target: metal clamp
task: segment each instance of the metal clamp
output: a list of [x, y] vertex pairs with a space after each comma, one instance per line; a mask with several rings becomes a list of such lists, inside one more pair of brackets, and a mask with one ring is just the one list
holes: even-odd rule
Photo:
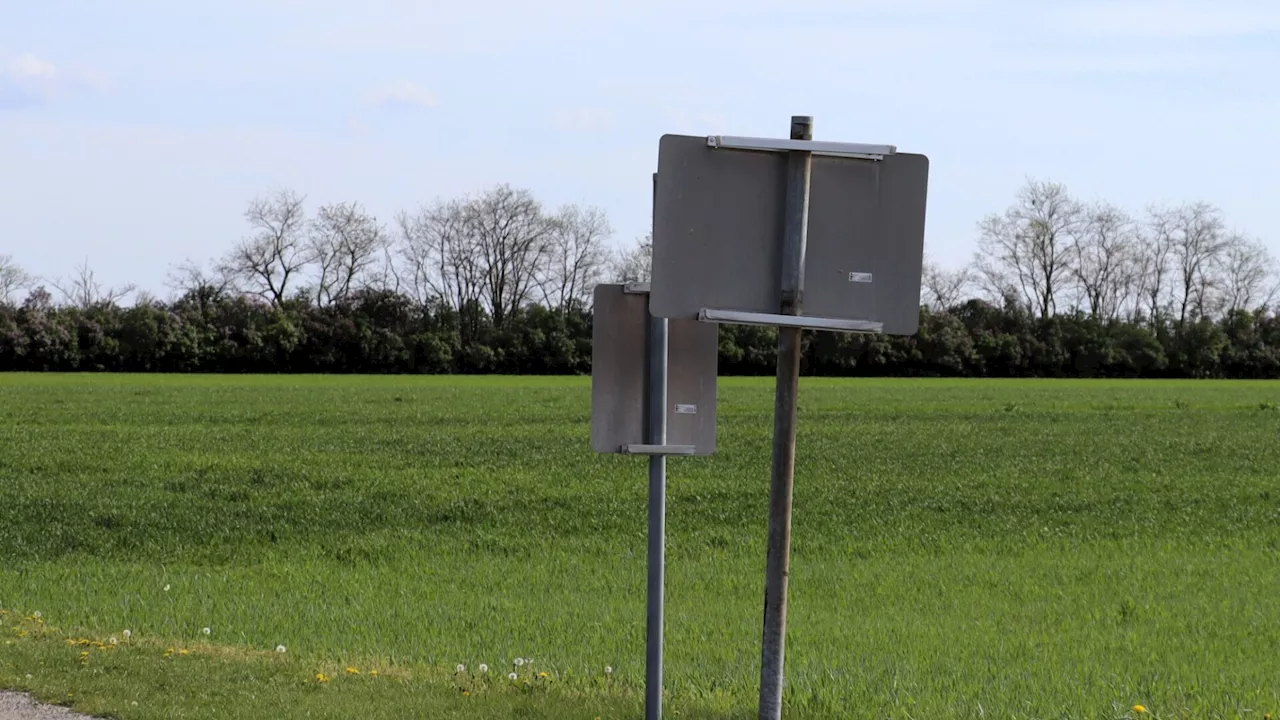
[[823, 141], [727, 136], [708, 136], [707, 141], [708, 146], [714, 148], [781, 152], [798, 151], [807, 151], [815, 155], [846, 157], [873, 160], [882, 160], [884, 156], [896, 154], [896, 146], [883, 144], [847, 143]]
[[714, 309], [704, 309], [699, 311], [698, 320], [704, 322], [708, 322], [788, 327], [817, 330], [829, 330], [862, 333], [880, 333], [883, 329], [883, 323], [874, 321], [821, 317], [812, 317]]
[[696, 450], [695, 446], [689, 445], [660, 445], [638, 444], [629, 444], [621, 447], [622, 454], [643, 455], [665, 455], [690, 456], [694, 455]]

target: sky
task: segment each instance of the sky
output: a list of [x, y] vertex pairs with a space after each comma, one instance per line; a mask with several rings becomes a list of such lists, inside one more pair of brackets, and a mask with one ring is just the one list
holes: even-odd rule
[[389, 225], [397, 212], [506, 183], [528, 189], [551, 208], [574, 202], [606, 209], [620, 246], [647, 233], [659, 138], [666, 133], [786, 137], [791, 115], [812, 115], [815, 139], [887, 144], [930, 156], [926, 246], [930, 257], [954, 267], [972, 258], [981, 216], [1005, 209], [1028, 178], [1060, 182], [1082, 200], [1106, 199], [1138, 213], [1149, 204], [1204, 200], [1221, 207], [1230, 227], [1262, 239], [1280, 256], [1280, 217], [1267, 203], [1280, 197], [1280, 4], [1272, 0], [883, 0], [643, 0], [468, 0], [220, 0], [0, 0], [0, 251], [44, 279], [68, 276], [83, 261], [109, 286], [132, 282], [163, 296], [166, 273], [179, 262], [217, 257], [248, 232], [242, 212], [253, 197], [286, 187], [306, 196], [308, 205], [356, 200]]

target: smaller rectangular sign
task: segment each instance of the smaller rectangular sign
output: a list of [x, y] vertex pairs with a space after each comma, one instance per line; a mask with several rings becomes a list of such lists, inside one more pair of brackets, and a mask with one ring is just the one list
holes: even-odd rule
[[[652, 444], [647, 436], [648, 414], [648, 325], [650, 318], [647, 292], [625, 292], [625, 286], [601, 284], [594, 290], [592, 365], [592, 445], [595, 452], [620, 453], [625, 446]], [[668, 323], [668, 366], [666, 446], [693, 446], [695, 455], [714, 454], [716, 439], [716, 394], [718, 363], [718, 325], [688, 319], [670, 319]]]

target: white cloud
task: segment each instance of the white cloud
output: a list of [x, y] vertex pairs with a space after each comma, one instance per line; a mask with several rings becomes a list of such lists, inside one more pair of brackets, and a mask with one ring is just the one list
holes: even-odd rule
[[561, 130], [586, 132], [604, 130], [613, 126], [615, 117], [612, 112], [606, 108], [590, 107], [582, 107], [580, 108], [566, 108], [556, 111], [552, 119], [554, 126]]
[[378, 105], [430, 108], [438, 106], [439, 102], [435, 94], [428, 90], [408, 81], [401, 81], [378, 87], [368, 95], [368, 99], [371, 104]]
[[67, 72], [50, 61], [29, 53], [13, 59], [0, 67], [0, 107], [15, 107], [50, 102], [82, 90], [102, 90], [106, 88], [106, 79], [101, 74], [90, 72]]

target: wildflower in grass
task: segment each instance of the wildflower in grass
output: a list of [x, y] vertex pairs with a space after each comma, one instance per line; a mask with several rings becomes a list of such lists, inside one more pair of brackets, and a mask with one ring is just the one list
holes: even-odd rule
[[110, 645], [118, 645], [119, 641], [115, 636], [111, 636], [108, 641]]
[[512, 681], [516, 681], [518, 679], [518, 675], [514, 672], [512, 672], [508, 674], [508, 679]]
[[131, 630], [127, 629], [125, 629], [122, 634], [125, 639], [129, 639], [132, 635]]
[[28, 673], [26, 674], [25, 675], [25, 679], [29, 680], [33, 678], [32, 674]]
[[184, 648], [179, 650], [179, 654], [182, 655], [189, 655], [189, 650]]
[[209, 627], [206, 627], [202, 628], [202, 633], [206, 635], [206, 636], [211, 634], [211, 628]]
[[379, 672], [375, 669], [374, 669], [369, 672], [370, 677], [371, 676], [378, 676]]
[[1148, 712], [1144, 705], [1139, 704], [1133, 705], [1133, 710], [1135, 713], [1142, 714]]
[[171, 587], [169, 584], [166, 584], [163, 589], [164, 592], [169, 592], [169, 591]]
[[464, 696], [470, 696], [470, 694], [471, 694], [469, 690], [464, 690], [462, 694]]
[[459, 673], [463, 673], [466, 671], [466, 667], [462, 664], [458, 664], [456, 667], [456, 672]]
[[549, 677], [549, 673], [548, 673], [544, 671], [538, 673], [538, 677], [540, 678], [544, 678], [544, 679]]
[[487, 664], [481, 663], [478, 667], [480, 674], [484, 674], [488, 672], [488, 668]]
[[523, 665], [525, 662], [524, 658], [518, 657], [513, 660], [514, 665], [518, 667]]
[[285, 653], [287, 650], [286, 646], [282, 644], [278, 644], [275, 649], [277, 653]]
[[345, 672], [348, 674], [358, 675], [360, 672], [357, 668], [349, 666], [345, 668]]
[[323, 673], [321, 672], [316, 674], [315, 678], [316, 678], [317, 682], [322, 683], [328, 683], [331, 678]]
[[169, 648], [165, 651], [164, 655], [165, 657], [169, 657], [173, 655], [175, 651], [174, 648]]
[[606, 675], [610, 675], [614, 672], [611, 666], [606, 666], [604, 670]]

